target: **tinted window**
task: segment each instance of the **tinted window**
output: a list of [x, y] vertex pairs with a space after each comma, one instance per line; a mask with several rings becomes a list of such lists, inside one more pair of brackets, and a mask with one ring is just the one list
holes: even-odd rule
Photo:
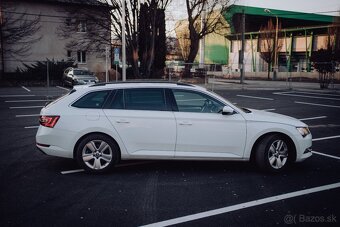
[[84, 96], [77, 101], [72, 105], [73, 107], [84, 108], [102, 108], [103, 105], [109, 93], [109, 91], [98, 91], [96, 92], [92, 92]]
[[125, 109], [136, 110], [166, 110], [166, 105], [164, 91], [163, 89], [156, 89], [150, 88], [152, 89], [128, 89], [124, 90], [124, 95]]
[[223, 108], [224, 104], [207, 95], [200, 93], [191, 91], [179, 90], [173, 90], [174, 97], [178, 108], [179, 113], [180, 112], [193, 112], [212, 113], [216, 113], [220, 112]]
[[112, 103], [108, 103], [107, 107], [110, 109], [124, 109], [124, 103], [123, 94], [123, 90], [117, 90], [116, 94], [114, 96], [112, 101], [110, 102]]

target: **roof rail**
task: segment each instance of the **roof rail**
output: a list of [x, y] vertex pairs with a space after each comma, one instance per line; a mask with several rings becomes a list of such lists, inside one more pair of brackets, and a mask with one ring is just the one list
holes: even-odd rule
[[193, 86], [192, 84], [183, 82], [175, 82], [160, 80], [147, 80], [149, 81], [143, 80], [137, 80], [133, 81], [128, 81], [122, 82], [124, 81], [110, 82], [103, 82], [88, 86], [91, 87], [103, 86], [111, 84], [120, 84], [137, 83], [158, 83], [171, 84], [175, 84], [183, 86]]

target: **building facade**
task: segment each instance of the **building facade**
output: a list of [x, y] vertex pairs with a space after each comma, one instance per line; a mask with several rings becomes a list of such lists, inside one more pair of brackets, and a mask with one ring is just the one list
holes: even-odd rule
[[[1, 1], [1, 17], [2, 21], [1, 28], [2, 37], [1, 42], [1, 68], [4, 73], [14, 72], [25, 68], [25, 65], [31, 65], [39, 61], [45, 61], [49, 60], [60, 61], [72, 61], [80, 67], [85, 67], [92, 71], [99, 73], [104, 72], [106, 67], [106, 46], [110, 46], [111, 38], [110, 26], [98, 26], [103, 21], [110, 22], [109, 7], [95, 0], [91, 1], [71, 0], [15, 0], [7, 1]], [[110, 67], [110, 58], [108, 58], [108, 64]]]
[[[275, 35], [276, 21], [278, 25], [277, 67], [279, 72], [310, 72], [314, 70], [311, 64], [311, 55], [316, 51], [327, 47], [329, 41], [333, 42], [336, 38], [332, 31], [339, 27], [339, 17], [307, 13], [268, 9], [235, 5], [233, 5], [222, 15], [229, 27], [224, 33], [226, 35], [216, 34], [209, 34], [205, 39], [205, 64], [224, 64], [230, 73], [240, 72], [240, 61], [242, 22], [242, 15], [244, 12], [245, 18], [245, 34], [244, 67], [246, 72], [266, 72], [269, 68], [273, 69], [275, 63], [266, 61], [264, 56], [267, 44], [275, 42], [275, 37], [271, 36], [266, 45], [263, 35], [263, 29], [271, 19], [274, 27], [271, 33]], [[176, 32], [178, 38], [183, 52], [186, 46], [186, 21], [179, 21]], [[197, 62], [200, 56], [196, 56]]]

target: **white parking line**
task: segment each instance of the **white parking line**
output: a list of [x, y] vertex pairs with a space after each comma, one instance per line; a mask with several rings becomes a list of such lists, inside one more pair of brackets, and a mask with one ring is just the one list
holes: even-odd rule
[[335, 156], [331, 155], [318, 152], [314, 151], [311, 152], [314, 154], [315, 154], [328, 157], [331, 158], [332, 158], [340, 160], [340, 157]]
[[18, 115], [14, 116], [19, 118], [22, 117], [33, 117], [40, 116], [40, 114], [31, 114], [29, 115]]
[[27, 102], [43, 102], [52, 101], [50, 100], [12, 100], [8, 101], [4, 101], [7, 103], [12, 103]]
[[55, 86], [58, 88], [68, 91], [69, 91], [71, 90], [60, 86]]
[[76, 170], [62, 171], [61, 170], [61, 174], [64, 174], [62, 175], [67, 174], [76, 173], [86, 171], [83, 169], [76, 169]]
[[312, 141], [316, 141], [327, 140], [331, 139], [340, 138], [340, 135], [336, 135], [338, 136], [333, 136], [318, 138], [312, 139]]
[[313, 117], [307, 118], [298, 119], [301, 121], [305, 121], [309, 120], [320, 119], [327, 118], [327, 116], [321, 116], [317, 117]]
[[29, 92], [30, 92], [32, 91], [27, 88], [23, 86], [22, 87], [22, 88]]
[[313, 96], [304, 95], [294, 94], [285, 93], [277, 92], [278, 93], [274, 93], [272, 94], [279, 95], [287, 96], [300, 97], [306, 98], [319, 99], [334, 100], [335, 100], [339, 101], [340, 99], [338, 98], [323, 97]]
[[336, 108], [340, 108], [340, 106], [329, 105], [321, 104], [313, 103], [301, 102], [295, 101], [295, 103], [300, 104], [309, 105], [318, 106], [329, 107]]
[[332, 184], [301, 190], [289, 193], [274, 196], [243, 203], [230, 206], [203, 212], [172, 219], [159, 222], [146, 225], [143, 227], [154, 227], [174, 225], [200, 219], [209, 217], [221, 214], [223, 214], [251, 207], [253, 207], [278, 201], [310, 194], [313, 193], [329, 190], [339, 188], [340, 186], [340, 182]]
[[262, 111], [275, 111], [277, 109], [262, 109]]
[[45, 106], [24, 106], [22, 107], [9, 107], [9, 109], [22, 109], [37, 108], [41, 108]]
[[320, 93], [306, 92], [299, 92], [295, 91], [297, 92], [280, 92], [283, 93], [292, 93], [305, 94], [309, 94], [323, 96], [329, 96], [340, 97], [340, 95], [338, 94], [330, 94]]
[[36, 95], [0, 95], [0, 97], [4, 98], [7, 97], [32, 97]]
[[39, 126], [27, 126], [23, 128], [27, 129], [32, 129], [39, 128]]
[[275, 99], [262, 97], [253, 96], [241, 95], [237, 95], [235, 96], [247, 98], [257, 99], [268, 100], [272, 101]]

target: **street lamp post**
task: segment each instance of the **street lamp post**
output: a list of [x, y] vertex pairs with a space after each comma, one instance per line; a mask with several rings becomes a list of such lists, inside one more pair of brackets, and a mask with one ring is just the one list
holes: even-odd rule
[[125, 35], [126, 31], [125, 22], [126, 24], [125, 18], [126, 14], [125, 12], [126, 8], [125, 4], [125, 0], [123, 0], [122, 3], [122, 81], [126, 81], [126, 39]]
[[273, 80], [275, 80], [277, 76], [278, 66], [278, 52], [277, 54], [278, 50], [277, 51], [278, 43], [278, 16], [272, 13], [271, 10], [266, 8], [267, 9], [264, 9], [265, 12], [271, 14], [276, 17], [276, 29], [275, 34], [274, 57], [274, 65], [273, 76]]

